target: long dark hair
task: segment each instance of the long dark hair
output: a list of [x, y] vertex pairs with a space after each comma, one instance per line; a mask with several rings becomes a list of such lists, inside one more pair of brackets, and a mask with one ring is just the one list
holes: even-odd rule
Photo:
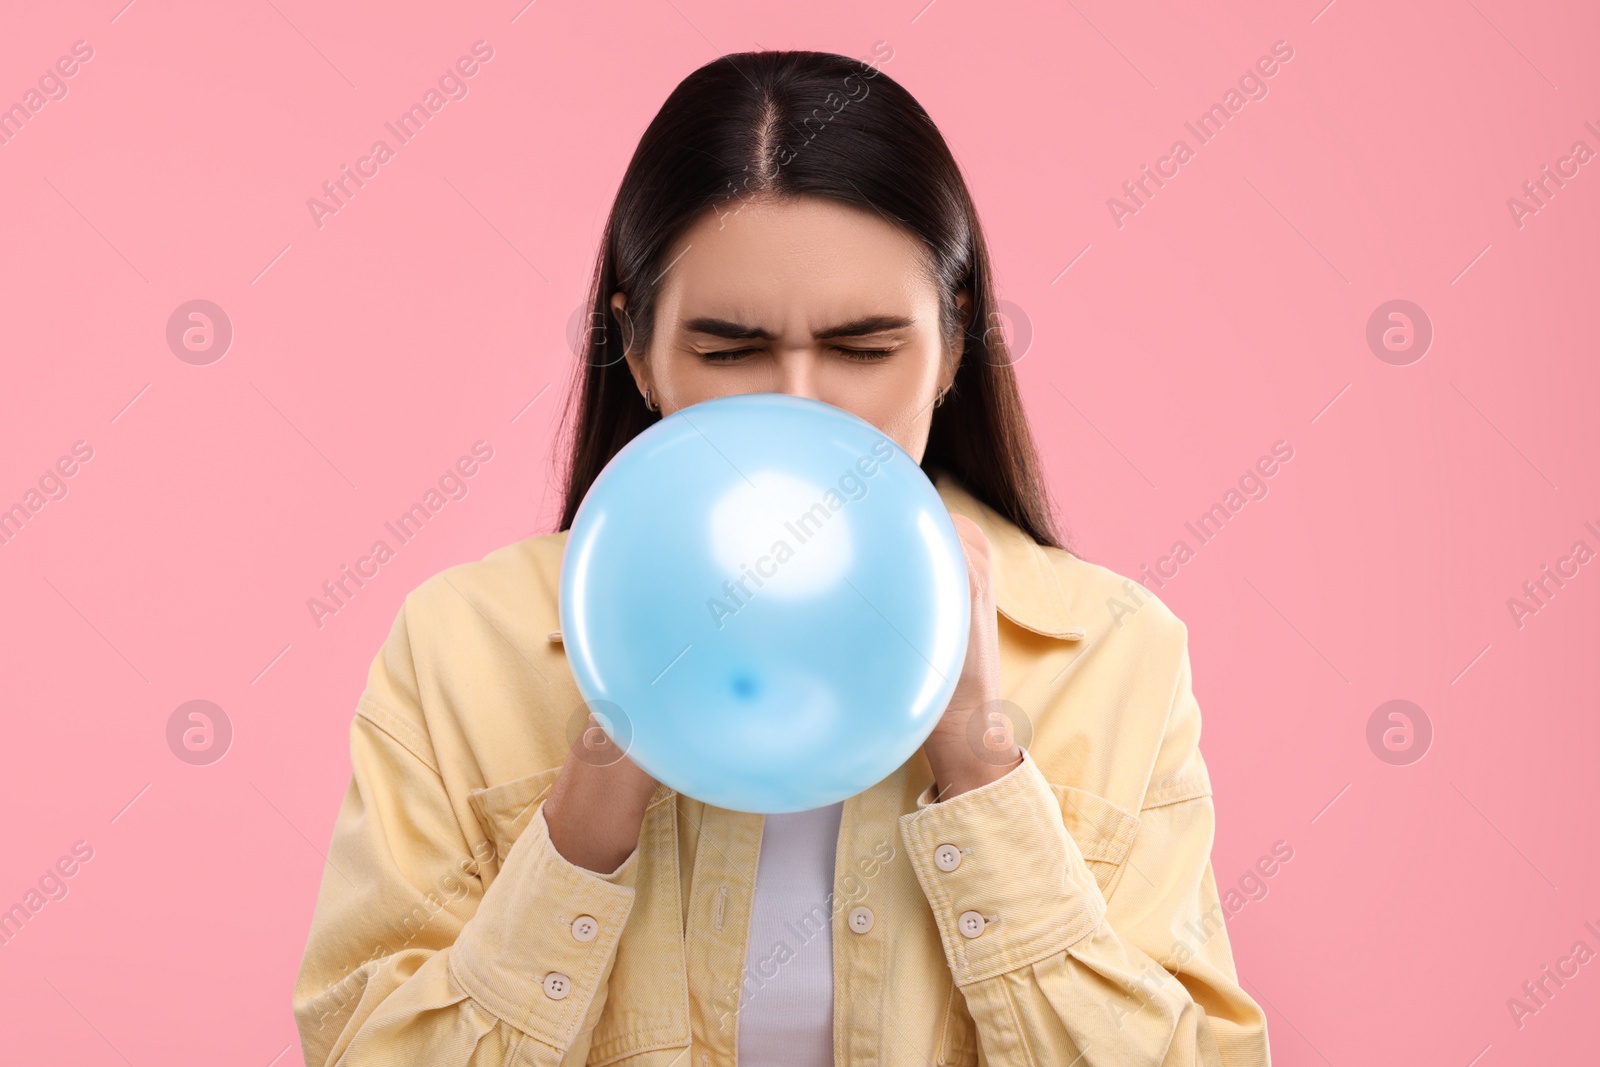
[[[1061, 548], [1002, 332], [985, 239], [966, 184], [948, 147], [928, 114], [906, 90], [871, 63], [815, 51], [763, 51], [726, 55], [692, 72], [674, 89], [643, 134], [621, 182], [606, 226], [588, 301], [590, 325], [562, 421], [563, 437], [577, 418], [566, 453], [564, 509], [559, 530], [569, 529], [582, 499], [611, 457], [662, 415], [645, 407], [623, 358], [627, 345], [648, 349], [663, 257], [685, 229], [704, 214], [746, 197], [820, 196], [872, 210], [917, 236], [928, 249], [942, 295], [941, 324], [948, 342], [965, 330], [965, 350], [951, 389], [934, 413], [922, 467], [948, 469], [968, 491], [1042, 544]], [[609, 298], [618, 290], [627, 295], [625, 323], [614, 317]], [[964, 287], [972, 297], [964, 323], [955, 296]]]

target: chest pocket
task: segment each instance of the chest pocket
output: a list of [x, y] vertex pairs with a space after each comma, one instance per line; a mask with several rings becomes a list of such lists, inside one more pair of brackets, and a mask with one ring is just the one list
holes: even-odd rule
[[[586, 1024], [593, 1020], [587, 1064], [595, 1066], [669, 1063], [690, 1044], [689, 1010], [680, 889], [675, 792], [659, 785], [648, 806], [641, 830], [635, 901], [617, 946], [614, 966], [605, 990], [596, 997]], [[503, 858], [530, 822], [560, 773], [559, 767], [469, 793], [468, 803], [499, 858]], [[483, 866], [486, 885], [498, 871], [498, 861]]]
[[[1100, 795], [1067, 785], [1048, 783], [1061, 808], [1064, 825], [1078, 847], [1103, 896], [1109, 899], [1120, 880], [1126, 865], [1125, 861], [1140, 824], [1138, 817], [1118, 807]], [[938, 1067], [976, 1067], [980, 1062], [976, 1028], [961, 992], [951, 983]]]
[[1138, 817], [1116, 806], [1100, 795], [1070, 786], [1048, 783], [1061, 807], [1064, 824], [1078, 846], [1104, 897], [1110, 899], [1125, 869], [1125, 861], [1141, 822]]

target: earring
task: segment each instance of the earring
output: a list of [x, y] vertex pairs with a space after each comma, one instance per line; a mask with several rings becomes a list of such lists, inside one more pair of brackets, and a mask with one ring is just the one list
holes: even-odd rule
[[644, 400], [647, 410], [655, 411], [659, 410], [659, 405], [653, 405], [652, 402], [651, 390], [647, 388], [644, 395]]
[[944, 402], [945, 397], [948, 392], [950, 387], [948, 385], [937, 394], [933, 407], [937, 408], [939, 406]]

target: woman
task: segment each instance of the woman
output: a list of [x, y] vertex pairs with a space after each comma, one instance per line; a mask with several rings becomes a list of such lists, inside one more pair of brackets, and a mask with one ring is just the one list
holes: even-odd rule
[[[1267, 1064], [1265, 1017], [1238, 985], [1209, 858], [1214, 820], [1182, 623], [1144, 589], [1065, 550], [1056, 536], [996, 312], [986, 247], [968, 191], [944, 141], [920, 105], [872, 65], [814, 51], [726, 55], [681, 82], [643, 135], [611, 211], [595, 278], [561, 528], [440, 573], [409, 594], [359, 701], [351, 732], [353, 776], [337, 822], [294, 1001], [307, 1064], [751, 1065], [756, 1064]], [[923, 748], [884, 781], [828, 810], [765, 818], [699, 803], [651, 780], [593, 727], [559, 646], [557, 594], [563, 544], [579, 503], [609, 458], [656, 419], [714, 396], [764, 391], [810, 396], [856, 413], [891, 437], [932, 476], [967, 548], [973, 607], [970, 649], [950, 706]]]

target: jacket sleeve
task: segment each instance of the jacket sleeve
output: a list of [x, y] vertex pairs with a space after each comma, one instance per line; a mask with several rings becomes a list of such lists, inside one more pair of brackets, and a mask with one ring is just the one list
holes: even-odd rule
[[[1215, 815], [1198, 746], [1199, 722], [1186, 649], [1156, 768], [1126, 864], [1135, 871], [1122, 878], [1109, 906], [1062, 817], [1062, 808], [1030, 753], [1007, 776], [944, 802], [933, 803], [931, 786], [917, 801], [918, 809], [900, 817], [901, 836], [939, 927], [947, 961], [974, 1021], [985, 1061], [991, 1067], [1130, 1067], [1134, 1065], [1264, 1067], [1270, 1063], [1264, 1013], [1238, 984], [1210, 862]], [[963, 851], [961, 862], [946, 871], [934, 858], [944, 843]]]
[[547, 790], [534, 799], [539, 808], [485, 886], [485, 867], [495, 851], [479, 833], [474, 847], [453, 811], [425, 734], [404, 609], [372, 668], [350, 731], [352, 777], [337, 817], [292, 1004], [307, 1066], [416, 1063], [439, 1067], [510, 1064], [564, 1067], [583, 1063], [602, 1007], [618, 939], [634, 902], [638, 849], [614, 872], [603, 876], [571, 864], [552, 846], [542, 809]]

